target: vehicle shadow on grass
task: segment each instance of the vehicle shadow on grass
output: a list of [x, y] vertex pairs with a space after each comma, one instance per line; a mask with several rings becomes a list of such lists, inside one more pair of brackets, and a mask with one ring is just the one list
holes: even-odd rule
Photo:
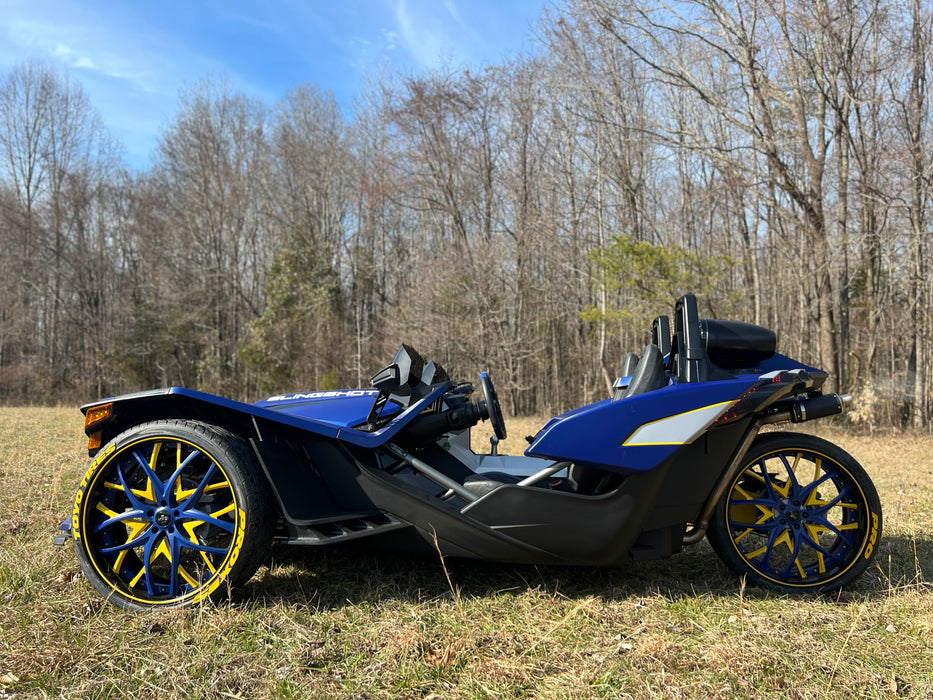
[[[537, 590], [546, 594], [571, 599], [595, 597], [607, 600], [659, 596], [674, 600], [704, 595], [767, 598], [784, 594], [744, 585], [740, 577], [719, 560], [712, 548], [705, 541], [670, 558], [656, 561], [626, 562], [619, 566], [602, 568], [549, 565], [518, 565], [448, 558], [442, 563], [439, 557], [386, 553], [356, 547], [322, 548], [276, 546], [266, 567], [234, 599], [247, 604], [259, 598], [270, 602], [314, 607], [321, 610], [338, 609], [350, 604], [390, 602], [413, 603], [439, 600], [491, 598]], [[864, 574], [842, 591], [827, 594], [831, 599], [845, 602], [883, 597], [900, 588], [933, 588], [933, 538], [897, 536], [883, 538], [874, 562]]]

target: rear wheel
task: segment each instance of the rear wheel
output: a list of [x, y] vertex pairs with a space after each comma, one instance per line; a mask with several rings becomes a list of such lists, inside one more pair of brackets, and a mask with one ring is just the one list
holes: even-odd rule
[[72, 521], [74, 547], [84, 573], [94, 587], [116, 605], [129, 610], [146, 610], [163, 607], [185, 607], [225, 593], [252, 576], [271, 544], [274, 522], [269, 489], [245, 441], [217, 427], [191, 421], [167, 420], [140, 425], [120, 435], [101, 450], [84, 477], [76, 495]]
[[714, 511], [707, 534], [711, 544], [725, 563], [754, 583], [778, 590], [825, 592], [844, 586], [862, 573], [874, 557], [882, 525], [880, 500], [870, 478], [858, 462], [837, 446], [814, 436], [790, 433], [771, 433], [757, 437], [745, 459], [745, 466], [727, 487], [726, 493]]

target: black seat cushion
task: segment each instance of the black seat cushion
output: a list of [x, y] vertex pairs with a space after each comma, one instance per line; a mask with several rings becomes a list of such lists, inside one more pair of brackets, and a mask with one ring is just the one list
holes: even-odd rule
[[667, 384], [664, 369], [663, 357], [657, 345], [649, 344], [645, 349], [635, 371], [624, 397], [626, 398], [661, 388]]

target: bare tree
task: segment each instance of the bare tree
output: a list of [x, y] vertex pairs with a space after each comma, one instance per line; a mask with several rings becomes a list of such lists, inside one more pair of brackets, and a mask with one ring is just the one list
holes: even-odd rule
[[196, 357], [188, 358], [197, 368], [199, 385], [217, 390], [237, 390], [242, 377], [236, 351], [244, 338], [248, 322], [260, 314], [269, 246], [264, 236], [262, 208], [265, 203], [262, 186], [268, 170], [265, 105], [230, 90], [225, 82], [204, 81], [184, 94], [178, 114], [159, 139], [154, 177], [162, 204], [162, 244], [171, 246], [170, 315], [200, 348]]

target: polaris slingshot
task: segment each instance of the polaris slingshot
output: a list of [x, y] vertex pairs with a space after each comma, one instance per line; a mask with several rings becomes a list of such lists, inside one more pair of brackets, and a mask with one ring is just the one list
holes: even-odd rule
[[[443, 368], [403, 344], [391, 364], [374, 375], [371, 389], [293, 393], [247, 404], [184, 388], [170, 388], [107, 399], [82, 406], [92, 461], [77, 490], [71, 519], [63, 525], [87, 578], [111, 602], [130, 611], [193, 605], [246, 582], [266, 557], [273, 542], [321, 547], [363, 538], [381, 538], [382, 546], [440, 551], [444, 555], [508, 562], [601, 566], [670, 556], [706, 536], [723, 562], [753, 583], [778, 590], [824, 592], [846, 585], [866, 570], [876, 551], [883, 523], [879, 498], [866, 472], [849, 454], [825, 440], [797, 432], [758, 432], [764, 426], [781, 422], [798, 423], [843, 412], [852, 398], [820, 391], [827, 374], [775, 352], [775, 333], [747, 323], [699, 318], [694, 295], [679, 299], [673, 317], [658, 316], [641, 357], [628, 353], [612, 397], [554, 417], [532, 438], [524, 456], [497, 455], [495, 440], [506, 438], [506, 427], [491, 377], [483, 371], [476, 398], [471, 384], [451, 382]], [[491, 454], [476, 454], [470, 448], [470, 427], [488, 419], [494, 432]]]

